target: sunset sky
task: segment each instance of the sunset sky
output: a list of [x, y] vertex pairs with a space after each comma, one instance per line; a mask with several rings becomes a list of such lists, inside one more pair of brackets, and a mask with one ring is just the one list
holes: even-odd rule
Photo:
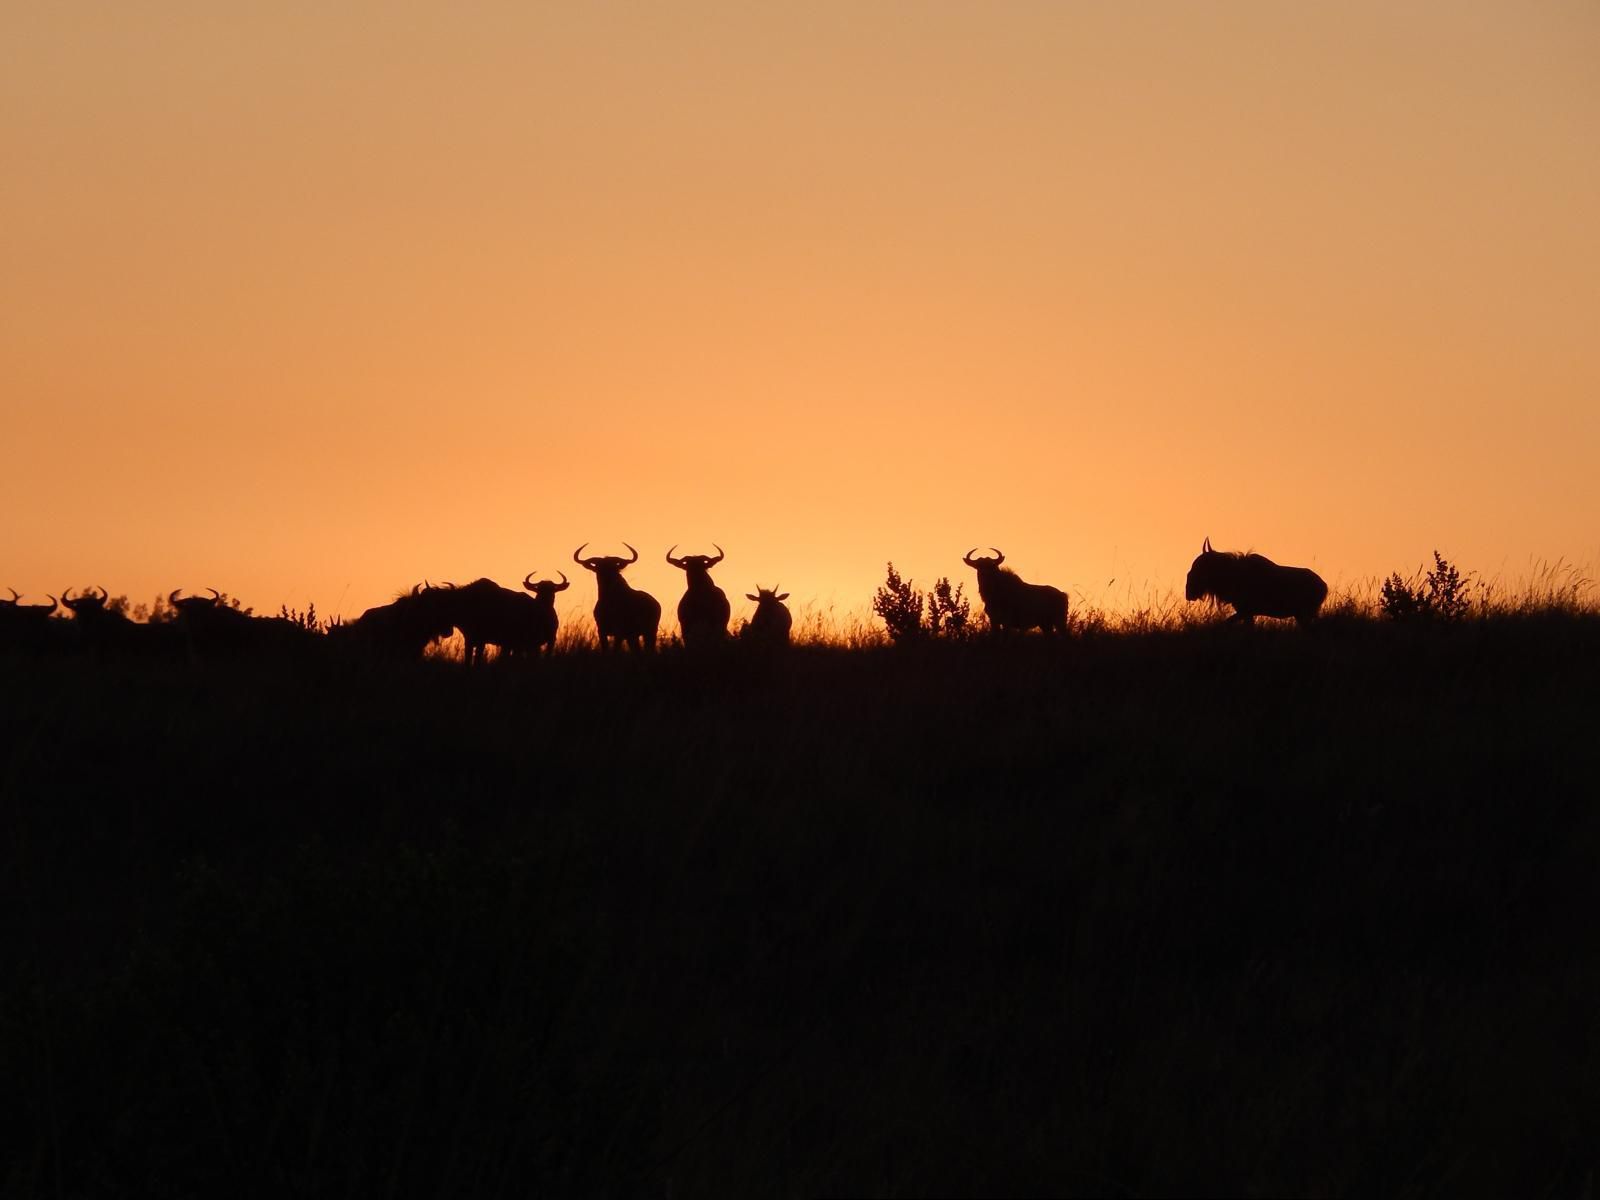
[[675, 4], [195, 3], [10, 3], [0, 13], [0, 437], [0, 581], [31, 596], [93, 581], [142, 601], [172, 588], [222, 587], [263, 611], [285, 603], [352, 615], [422, 578], [519, 580], [529, 569], [575, 575], [563, 612], [592, 605], [593, 580], [570, 562], [577, 543], [645, 554], [630, 578], [674, 606], [682, 581], [662, 553], [728, 551], [717, 578], [731, 594], [779, 582], [799, 599], [863, 609], [889, 558], [923, 584], [943, 573], [971, 581], [960, 554], [993, 543], [1021, 573], [1109, 605], [1177, 586], [1203, 538], [1315, 567], [1336, 584], [1417, 566], [1435, 546], [1470, 569], [1516, 577], [1536, 558], [1600, 562], [1600, 5], [1572, 2], [946, 3]]

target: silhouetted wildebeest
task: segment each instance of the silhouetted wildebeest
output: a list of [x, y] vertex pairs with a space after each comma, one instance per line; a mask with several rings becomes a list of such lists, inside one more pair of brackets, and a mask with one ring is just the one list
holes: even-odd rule
[[503, 657], [512, 657], [522, 653], [536, 653], [541, 646], [554, 641], [553, 591], [561, 589], [552, 583], [549, 603], [543, 604], [535, 597], [501, 587], [486, 577], [465, 585], [446, 584], [447, 594], [445, 609], [463, 635], [468, 666], [485, 662], [486, 648], [491, 645], [498, 647]]
[[121, 652], [132, 648], [147, 628], [135, 623], [122, 612], [108, 606], [109, 594], [100, 586], [98, 597], [91, 591], [72, 597], [68, 588], [63, 591], [59, 601], [73, 613], [81, 644], [98, 654]]
[[427, 646], [437, 639], [449, 637], [456, 627], [449, 609], [449, 591], [418, 582], [411, 590], [388, 604], [369, 608], [353, 621], [334, 627], [330, 632], [337, 643], [372, 658], [417, 660], [421, 658]]
[[677, 608], [682, 638], [686, 647], [716, 643], [726, 638], [731, 609], [727, 596], [710, 578], [709, 569], [722, 561], [725, 556], [721, 548], [713, 543], [718, 552], [715, 556], [693, 555], [674, 558], [675, 545], [667, 552], [666, 562], [686, 572], [686, 590]]
[[257, 617], [223, 602], [220, 592], [209, 587], [212, 596], [181, 596], [181, 588], [169, 593], [168, 602], [178, 613], [175, 624], [187, 640], [192, 652], [198, 655], [225, 655], [277, 650], [292, 650], [309, 644], [314, 635], [284, 617]]
[[622, 577], [622, 570], [638, 560], [638, 552], [625, 542], [633, 557], [628, 559], [612, 556], [581, 557], [585, 543], [574, 552], [574, 561], [595, 573], [597, 578], [597, 601], [593, 612], [601, 647], [606, 650], [624, 642], [637, 650], [646, 647], [654, 649], [660, 620], [660, 605], [652, 595], [632, 588]]
[[535, 612], [529, 623], [533, 643], [529, 648], [536, 653], [541, 648], [554, 652], [559, 623], [554, 604], [554, 595], [569, 588], [570, 583], [564, 573], [557, 571], [562, 580], [559, 584], [551, 580], [534, 581], [532, 572], [525, 576], [522, 587], [533, 594], [531, 599]]
[[1252, 624], [1257, 616], [1291, 618], [1302, 623], [1315, 618], [1328, 593], [1326, 582], [1309, 568], [1281, 566], [1263, 556], [1252, 553], [1215, 551], [1206, 537], [1201, 553], [1194, 561], [1187, 576], [1185, 594], [1188, 601], [1209, 597], [1234, 608], [1234, 614], [1229, 620]]
[[747, 599], [756, 602], [757, 608], [753, 617], [743, 628], [740, 636], [749, 642], [758, 645], [785, 646], [789, 644], [792, 625], [792, 615], [783, 603], [788, 597], [788, 593], [777, 593], [776, 586], [772, 589], [765, 589], [758, 586], [758, 594], [746, 594]]
[[49, 605], [25, 605], [20, 603], [21, 595], [14, 589], [7, 589], [12, 592], [9, 600], [0, 598], [0, 649], [37, 650], [44, 649], [53, 643], [54, 626], [65, 623], [52, 620], [60, 604], [53, 596]]
[[1026, 583], [1008, 569], [1002, 569], [1005, 555], [993, 546], [994, 558], [974, 558], [975, 547], [964, 556], [962, 561], [977, 572], [978, 588], [991, 627], [997, 631], [1039, 629], [1046, 632], [1067, 633], [1068, 597], [1061, 590], [1049, 585]]

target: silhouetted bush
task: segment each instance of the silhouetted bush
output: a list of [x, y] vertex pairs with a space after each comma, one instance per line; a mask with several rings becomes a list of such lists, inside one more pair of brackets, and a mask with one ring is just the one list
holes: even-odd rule
[[305, 611], [291, 609], [281, 604], [279, 617], [288, 621], [293, 625], [306, 632], [315, 634], [327, 632], [335, 622], [321, 620], [316, 613], [315, 603], [311, 601]]
[[886, 582], [874, 595], [873, 610], [884, 623], [891, 639], [897, 643], [924, 637], [960, 640], [967, 638], [973, 631], [969, 602], [963, 595], [962, 585], [952, 585], [947, 576], [938, 579], [928, 594], [915, 589], [910, 580], [902, 579], [892, 562], [887, 564]]
[[922, 633], [923, 594], [913, 587], [911, 581], [902, 579], [893, 563], [888, 562], [885, 584], [878, 589], [873, 598], [873, 611], [884, 623], [891, 639], [900, 642], [916, 638]]
[[1403, 579], [1398, 573], [1392, 574], [1382, 585], [1380, 607], [1386, 617], [1396, 620], [1433, 619], [1447, 621], [1457, 621], [1469, 615], [1471, 603], [1468, 593], [1471, 586], [1470, 575], [1464, 578], [1454, 564], [1444, 559], [1436, 549], [1433, 553], [1435, 566], [1426, 572], [1421, 582]]
[[930, 636], [959, 640], [966, 638], [973, 632], [970, 617], [970, 603], [963, 595], [963, 585], [957, 584], [952, 588], [949, 578], [940, 578], [926, 598], [926, 630]]

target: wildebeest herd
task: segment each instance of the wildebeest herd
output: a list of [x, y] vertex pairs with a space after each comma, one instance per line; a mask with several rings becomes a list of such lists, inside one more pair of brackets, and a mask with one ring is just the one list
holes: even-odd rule
[[[431, 643], [460, 632], [468, 666], [486, 661], [489, 646], [509, 660], [554, 652], [559, 625], [554, 596], [571, 586], [566, 574], [558, 571], [559, 581], [526, 575], [520, 592], [481, 578], [465, 585], [420, 583], [390, 603], [369, 609], [350, 622], [333, 624], [325, 633], [287, 617], [256, 617], [228, 604], [214, 588], [209, 596], [169, 594], [170, 621], [136, 622], [110, 604], [103, 587], [74, 596], [68, 590], [46, 604], [24, 604], [19, 593], [0, 599], [0, 649], [45, 650], [77, 646], [101, 655], [184, 653], [198, 656], [295, 651], [322, 637], [360, 657], [401, 660], [421, 658]], [[1259, 616], [1308, 621], [1316, 617], [1329, 591], [1323, 579], [1307, 568], [1281, 566], [1258, 554], [1213, 551], [1208, 537], [1187, 575], [1186, 600], [1210, 598], [1234, 608], [1230, 620], [1250, 624]], [[1036, 630], [1049, 634], [1068, 633], [1068, 596], [1055, 586], [1027, 583], [1004, 565], [1005, 555], [991, 546], [993, 557], [978, 557], [976, 547], [961, 559], [976, 572], [978, 591], [991, 628], [999, 635]], [[624, 580], [624, 571], [639, 559], [637, 550], [625, 543], [631, 557], [584, 555], [587, 543], [574, 550], [574, 562], [595, 574], [597, 594], [593, 615], [601, 649], [655, 649], [662, 611], [658, 600]], [[676, 545], [667, 551], [666, 561], [685, 572], [687, 586], [676, 610], [684, 647], [698, 649], [730, 640], [731, 605], [710, 574], [726, 557], [719, 545], [715, 555], [675, 555]], [[746, 598], [756, 603], [756, 612], [736, 633], [740, 643], [764, 647], [788, 646], [793, 624], [785, 593], [760, 587]], [[70, 622], [58, 614], [64, 606], [72, 615]]]

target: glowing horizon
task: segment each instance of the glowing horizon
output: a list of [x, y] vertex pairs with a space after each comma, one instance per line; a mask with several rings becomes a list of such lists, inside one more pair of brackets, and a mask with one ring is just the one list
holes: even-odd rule
[[1435, 547], [1469, 571], [1516, 580], [1540, 560], [1600, 564], [1600, 223], [1600, 11], [1574, 2], [1527, 12], [1473, 4], [1189, 7], [823, 5], [781, 15], [729, 4], [536, 12], [490, 4], [228, 12], [170, 0], [135, 11], [37, 9], [0, 15], [0, 147], [12, 168], [0, 198], [0, 394], [6, 407], [0, 467], [14, 497], [0, 521], [0, 584], [34, 596], [95, 582], [135, 600], [214, 585], [265, 611], [282, 604], [350, 617], [422, 578], [519, 582], [527, 570], [568, 571], [562, 613], [587, 611], [593, 584], [570, 561], [580, 541], [642, 552], [630, 579], [661, 598], [669, 626], [682, 578], [660, 559], [667, 547], [728, 549], [717, 577], [741, 616], [757, 583], [859, 613], [891, 560], [923, 587], [944, 574], [974, 590], [960, 553], [997, 544], [1019, 572], [1093, 604], [1178, 586], [1202, 539], [1317, 569], [1335, 588], [1415, 569]]

